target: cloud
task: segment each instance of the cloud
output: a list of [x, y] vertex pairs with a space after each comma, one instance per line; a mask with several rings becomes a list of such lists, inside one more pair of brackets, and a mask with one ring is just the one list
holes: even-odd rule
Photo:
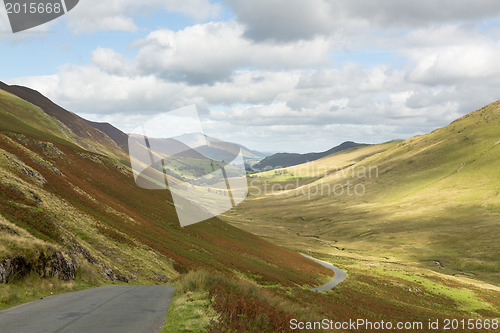
[[[500, 50], [498, 20], [482, 25], [482, 19], [498, 16], [497, 2], [482, 1], [468, 12], [461, 0], [455, 1], [444, 11], [432, 1], [413, 3], [386, 0], [383, 7], [380, 1], [260, 1], [248, 2], [227, 0], [237, 15], [237, 21], [199, 23], [177, 31], [162, 29], [152, 31], [131, 45], [138, 52], [134, 58], [128, 58], [110, 48], [100, 47], [92, 52], [92, 62], [87, 65], [63, 65], [55, 75], [19, 79], [14, 82], [36, 88], [68, 109], [98, 121], [108, 121], [125, 130], [130, 130], [153, 115], [193, 104], [201, 111], [207, 134], [262, 150], [306, 151], [327, 149], [346, 140], [375, 143], [428, 132], [497, 99], [500, 82], [500, 66], [496, 60]], [[361, 56], [348, 58], [343, 62], [334, 62], [334, 56], [345, 46], [354, 46]], [[390, 55], [378, 63], [373, 54], [380, 49]], [[127, 17], [126, 11], [118, 11], [118, 17]]]
[[105, 1], [80, 1], [78, 5], [70, 12], [67, 15], [69, 25], [72, 30], [78, 33], [92, 33], [98, 31], [125, 31], [132, 32], [137, 30], [138, 28], [134, 20], [138, 15], [150, 13], [160, 10], [181, 13], [198, 21], [217, 17], [220, 11], [220, 6], [207, 0], [144, 0], [140, 1], [126, 0], [107, 0]]
[[208, 126], [208, 134], [224, 139], [243, 143], [261, 150], [274, 150], [268, 146], [276, 140], [282, 140], [281, 149], [291, 151], [307, 151], [311, 143], [325, 142], [320, 147], [327, 149], [329, 143], [350, 140], [377, 142], [429, 132], [437, 127], [446, 125], [455, 119], [498, 98], [496, 88], [500, 82], [496, 77], [489, 76], [477, 80], [476, 86], [470, 86], [467, 81], [456, 83], [443, 82], [438, 86], [415, 80], [412, 76], [414, 67], [396, 69], [386, 65], [381, 65], [367, 68], [355, 63], [346, 63], [339, 68], [321, 69], [268, 70], [242, 69], [234, 71], [228, 80], [220, 81], [210, 85], [202, 84], [195, 85], [180, 81], [173, 81], [152, 73], [138, 73], [131, 63], [113, 50], [100, 48], [93, 51], [93, 64], [86, 66], [69, 65], [61, 67], [58, 73], [50, 76], [23, 78], [11, 83], [23, 84], [37, 89], [70, 110], [96, 121], [108, 121], [125, 130], [131, 130], [152, 115], [176, 109], [191, 104], [196, 104]]
[[352, 36], [364, 30], [382, 28], [412, 28], [438, 24], [458, 22], [479, 22], [487, 18], [498, 18], [500, 14], [500, 3], [495, 0], [488, 0], [476, 1], [473, 6], [468, 0], [445, 0], [441, 1], [425, 0], [418, 1], [382, 0], [310, 0], [306, 1], [298, 0], [255, 0], [251, 1], [233, 0], [226, 0], [225, 3], [232, 8], [240, 22], [246, 26], [245, 36], [257, 41], [267, 40], [286, 41], [315, 38], [320, 35], [327, 36], [338, 33], [347, 36]]
[[275, 0], [271, 1], [261, 0], [248, 1], [230, 0], [225, 1], [233, 10], [236, 14], [239, 21], [244, 24], [247, 28], [245, 35], [255, 40], [260, 41], [270, 39], [282, 41], [290, 41], [300, 39], [311, 39], [321, 35], [329, 35], [334, 25], [331, 18], [333, 7], [325, 1], [321, 0], [310, 0], [306, 1], [296, 0]]
[[111, 49], [99, 47], [91, 53], [92, 57], [92, 63], [97, 67], [101, 69], [110, 74], [125, 75], [133, 70], [133, 64], [127, 58]]
[[456, 85], [463, 83], [471, 84], [488, 78], [492, 79], [500, 76], [500, 65], [497, 59], [500, 52], [500, 41], [472, 29], [457, 25], [446, 25], [448, 26], [435, 27], [417, 30], [408, 35], [406, 46], [400, 52], [406, 56], [410, 61], [412, 69], [408, 72], [410, 80], [429, 85], [451, 84]]
[[137, 64], [138, 70], [145, 74], [155, 74], [170, 80], [184, 81], [194, 84], [228, 80], [235, 70], [248, 67], [277, 70], [285, 68], [302, 68], [311, 66], [326, 65], [329, 61], [329, 52], [331, 45], [331, 40], [320, 38], [308, 41], [299, 41], [285, 44], [255, 43], [243, 38], [244, 28], [236, 22], [212, 22], [205, 24], [195, 25], [176, 32], [165, 29], [153, 31], [145, 38], [133, 44], [138, 48]]
[[469, 21], [479, 22], [487, 18], [498, 18], [500, 14], [500, 2], [493, 0], [484, 0], [476, 1], [472, 6], [469, 0], [443, 0], [439, 1], [427, 0], [413, 1], [409, 2], [394, 0], [353, 0], [346, 2], [339, 0], [333, 2], [339, 6], [341, 2], [345, 3], [346, 11], [350, 16], [360, 18], [370, 22], [371, 26], [389, 27], [393, 26], [404, 27], [417, 27], [438, 24]]

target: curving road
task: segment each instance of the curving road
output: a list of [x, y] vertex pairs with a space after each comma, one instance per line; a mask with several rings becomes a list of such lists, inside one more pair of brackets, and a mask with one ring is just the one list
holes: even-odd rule
[[331, 264], [325, 261], [319, 260], [307, 255], [300, 253], [303, 256], [315, 261], [325, 267], [334, 271], [335, 274], [331, 281], [324, 285], [316, 288], [310, 289], [312, 291], [324, 291], [332, 289], [336, 286], [341, 282], [346, 279], [347, 275], [347, 273], [335, 267]]
[[61, 332], [84, 333], [154, 333], [159, 332], [164, 324], [174, 291], [174, 287], [164, 285], [158, 286], [120, 285], [118, 286], [106, 286], [52, 296], [25, 304], [0, 312], [0, 331], [12, 333], [57, 333]]

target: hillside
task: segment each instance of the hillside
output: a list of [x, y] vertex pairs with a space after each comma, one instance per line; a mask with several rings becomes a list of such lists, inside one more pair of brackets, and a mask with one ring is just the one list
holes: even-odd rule
[[349, 149], [357, 147], [366, 146], [366, 144], [360, 144], [349, 141], [347, 141], [335, 147], [323, 152], [313, 153], [300, 154], [294, 153], [278, 153], [268, 156], [258, 163], [253, 166], [254, 169], [259, 170], [273, 169], [280, 168], [297, 165], [317, 160], [343, 150]]
[[[280, 283], [284, 286], [308, 286], [321, 284], [330, 271], [294, 252], [277, 246], [227, 224], [215, 218], [184, 229], [180, 228], [169, 192], [144, 190], [136, 186], [129, 168], [107, 135], [100, 131], [90, 129], [86, 123], [79, 129], [80, 122], [73, 123], [71, 128], [34, 105], [0, 89], [0, 308], [30, 297], [40, 297], [37, 288], [25, 293], [25, 280], [34, 274], [40, 278], [57, 278], [68, 281], [76, 280], [77, 284], [70, 284], [67, 289], [115, 281], [141, 283], [165, 283], [189, 271], [199, 269], [222, 272], [228, 275], [252, 276], [252, 280], [264, 285]], [[19, 288], [28, 296], [16, 297]], [[95, 149], [85, 150], [96, 139]]]
[[[359, 214], [359, 209], [366, 204], [347, 206], [345, 198], [318, 197], [305, 203], [302, 193], [285, 192], [265, 198], [256, 193], [258, 177], [250, 179], [252, 197], [223, 218], [232, 224], [216, 218], [184, 228], [180, 228], [169, 191], [146, 191], [135, 184], [124, 152], [115, 146], [103, 131], [91, 132], [100, 138], [94, 144], [94, 135], [83, 137], [38, 107], [0, 89], [0, 309], [51, 294], [111, 283], [174, 283], [177, 291], [168, 319], [171, 333], [198, 327], [202, 331], [288, 332], [291, 317], [306, 320], [365, 318], [379, 321], [381, 307], [387, 317], [396, 320], [461, 317], [484, 318], [500, 315], [497, 287], [435, 274], [426, 268], [411, 266], [396, 257], [397, 251], [391, 252], [391, 261], [380, 260], [373, 248], [364, 249], [356, 240], [364, 237], [351, 237], [343, 219], [349, 216], [350, 222], [364, 222], [374, 218], [374, 212]], [[394, 163], [404, 142], [391, 143], [347, 149], [311, 163], [318, 166], [328, 166], [325, 174], [309, 173], [312, 168], [272, 170], [270, 182], [298, 186], [323, 180], [335, 183], [340, 171], [374, 160]], [[298, 250], [331, 262], [348, 272], [348, 278], [333, 290], [320, 293], [310, 292], [307, 288], [320, 286], [331, 278], [331, 271], [299, 255]], [[231, 225], [237, 225], [260, 234], [262, 238]], [[385, 189], [373, 195], [391, 195]], [[281, 248], [268, 240], [287, 246]], [[397, 248], [395, 240], [387, 244]], [[294, 194], [283, 199], [285, 193]], [[340, 223], [327, 223], [336, 219]]]
[[122, 149], [126, 152], [128, 149], [128, 135], [124, 133], [115, 127], [108, 123], [102, 123], [89, 121], [84, 119], [84, 121], [88, 123], [91, 126], [105, 134], [110, 138]]
[[[471, 277], [500, 284], [499, 238], [500, 204], [500, 102], [495, 102], [426, 135], [418, 136], [402, 142], [395, 142], [338, 153], [311, 163], [255, 175], [253, 191], [254, 196], [238, 208], [235, 214], [241, 219], [236, 225], [263, 235], [265, 226], [272, 222], [285, 227], [290, 235], [313, 235], [325, 244], [399, 261], [412, 261], [420, 266], [457, 276]], [[275, 185], [282, 190], [262, 196], [260, 188], [265, 181], [268, 189]], [[251, 223], [245, 222], [244, 216], [253, 216]]]
[[[239, 206], [223, 215], [223, 219], [233, 225], [261, 236], [277, 244], [296, 251], [306, 252], [330, 262], [347, 272], [348, 278], [342, 286], [328, 296], [341, 304], [350, 304], [351, 309], [383, 309], [383, 318], [397, 318], [404, 307], [404, 320], [420, 321], [424, 318], [474, 318], [478, 320], [489, 320], [500, 317], [500, 242], [500, 201], [499, 197], [500, 179], [500, 102], [495, 102], [427, 135], [418, 136], [407, 140], [345, 150], [312, 162], [251, 175], [249, 197]], [[340, 318], [354, 318], [352, 312]]]
[[37, 91], [26, 87], [13, 85], [11, 86], [0, 81], [0, 89], [10, 93], [29, 103], [38, 107], [46, 114], [62, 124], [61, 128], [67, 129], [73, 137], [73, 141], [87, 150], [102, 152], [111, 152], [120, 155], [124, 153], [115, 149], [119, 147], [126, 152], [127, 135], [122, 132], [111, 125], [106, 123], [97, 123], [88, 121], [54, 103], [49, 99]]

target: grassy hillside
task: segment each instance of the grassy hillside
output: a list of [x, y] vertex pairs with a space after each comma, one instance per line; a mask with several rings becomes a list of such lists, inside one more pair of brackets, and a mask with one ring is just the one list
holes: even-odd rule
[[[271, 224], [287, 229], [289, 235], [313, 235], [326, 242], [336, 243], [336, 247], [397, 259], [415, 261], [424, 267], [437, 269], [445, 273], [472, 277], [500, 284], [499, 238], [500, 204], [500, 102], [495, 102], [427, 135], [418, 136], [402, 142], [395, 142], [338, 153], [317, 161], [299, 166], [255, 175], [253, 197], [232, 213], [242, 218], [240, 225], [264, 235], [264, 228]], [[278, 191], [270, 191], [264, 196], [263, 186], [271, 189], [276, 183]], [[252, 215], [252, 222], [244, 223], [243, 216]], [[265, 227], [258, 230], [259, 220]]]
[[[124, 155], [98, 141], [93, 149], [85, 147], [93, 144], [93, 138], [83, 138], [36, 106], [6, 92], [0, 92], [0, 309], [46, 295], [108, 283], [174, 283], [178, 288], [165, 332], [178, 332], [191, 330], [269, 332], [289, 331], [289, 320], [356, 319], [403, 321], [409, 319], [425, 321], [429, 318], [487, 318], [500, 316], [498, 288], [473, 280], [451, 278], [397, 257], [397, 246], [392, 249], [390, 260], [380, 260], [377, 253], [384, 252], [375, 246], [363, 248], [376, 242], [369, 237], [355, 236], [347, 228], [341, 229], [345, 238], [335, 243], [337, 224], [328, 222], [337, 218], [343, 224], [347, 216], [355, 216], [353, 227], [362, 227], [363, 212], [371, 212], [369, 205], [394, 207], [394, 203], [380, 201], [391, 194], [373, 190], [371, 196], [381, 202], [368, 203], [368, 185], [376, 186], [376, 180], [366, 180], [367, 196], [350, 202], [347, 197], [318, 197], [306, 202], [302, 193], [291, 190], [265, 198], [255, 192], [267, 184], [291, 184], [295, 187], [323, 180], [335, 185], [340, 171], [374, 161], [387, 161], [387, 168], [399, 158], [402, 142], [352, 149], [328, 158], [316, 163], [329, 167], [324, 175], [308, 173], [308, 169], [273, 175], [274, 179], [255, 178], [250, 199], [239, 209], [228, 214], [230, 221], [252, 230], [288, 248], [281, 247], [215, 218], [180, 229], [169, 191], [147, 191], [136, 186]], [[348, 272], [348, 279], [332, 291], [317, 293], [306, 290], [322, 284], [330, 278], [331, 271], [297, 254], [298, 250], [329, 261]], [[2, 282], [2, 270], [8, 266], [13, 273]]]
[[[301, 289], [322, 284], [328, 277], [329, 271], [294, 252], [277, 246], [214, 218], [184, 229], [180, 228], [169, 191], [146, 191], [135, 185], [130, 168], [123, 163], [122, 156], [97, 142], [98, 153], [84, 149], [81, 138], [58, 120], [46, 114], [39, 108], [5, 91], [0, 92], [0, 265], [11, 268], [12, 272], [0, 284], [0, 309], [5, 307], [50, 293], [112, 282], [125, 283], [167, 283], [192, 270], [202, 269], [238, 277], [263, 286], [269, 285]], [[87, 138], [86, 144], [91, 144], [91, 139]]]
[[[10, 86], [0, 81], [0, 89], [5, 93], [9, 93], [17, 97], [26, 103], [36, 106], [42, 110], [42, 114], [37, 115], [45, 118], [50, 117], [49, 122], [56, 122], [59, 131], [63, 132], [64, 137], [70, 138], [72, 142], [82, 147], [87, 150], [107, 154], [112, 153], [119, 156], [123, 156], [127, 141], [127, 136], [123, 133], [109, 124], [103, 123], [94, 123], [86, 120], [54, 103], [49, 99], [37, 91], [26, 87], [14, 85]], [[31, 121], [25, 113], [29, 108], [18, 109], [14, 108], [6, 108], [10, 112], [16, 112], [23, 122], [27, 122], [32, 126], [44, 132], [47, 130], [47, 120], [37, 124], [35, 120], [41, 120], [36, 118]]]
[[[386, 304], [390, 297], [397, 303], [399, 299], [397, 288], [406, 289], [405, 301], [414, 298], [407, 306], [407, 319], [435, 318], [442, 316], [481, 318], [496, 318], [500, 312], [500, 257], [500, 230], [499, 226], [500, 216], [500, 102], [495, 102], [429, 134], [412, 138], [408, 140], [346, 150], [306, 164], [255, 174], [250, 177], [250, 197], [239, 206], [224, 215], [224, 219], [234, 225], [262, 236], [266, 239], [291, 249], [310, 253], [318, 258], [323, 258], [348, 272], [348, 278], [336, 292], [338, 302], [345, 304], [348, 293], [345, 288], [355, 292], [349, 296], [357, 300], [356, 309], [368, 308], [368, 304], [383, 310], [384, 318], [398, 318], [393, 304]], [[417, 315], [418, 311], [431, 312], [435, 314]], [[433, 296], [427, 303], [425, 295]], [[366, 293], [361, 299], [358, 292]]]

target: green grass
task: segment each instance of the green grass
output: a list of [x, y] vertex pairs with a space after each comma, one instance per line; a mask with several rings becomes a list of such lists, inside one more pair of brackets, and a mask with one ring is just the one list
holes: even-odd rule
[[0, 284], [0, 310], [6, 309], [17, 305], [32, 301], [49, 296], [67, 292], [81, 290], [99, 286], [106, 283], [103, 278], [99, 276], [88, 267], [84, 266], [76, 270], [76, 280], [67, 282], [61, 280], [56, 278], [42, 278], [37, 274], [33, 273], [22, 279], [6, 284]]
[[333, 255], [323, 249], [316, 247], [316, 252], [308, 252], [310, 255], [333, 263], [349, 273], [347, 279], [332, 290], [319, 293], [299, 288], [287, 287], [279, 285], [264, 287], [246, 279], [246, 277], [231, 276], [209, 271], [195, 271], [181, 277], [175, 284], [177, 289], [164, 332], [199, 331], [219, 332], [224, 331], [267, 332], [287, 332], [290, 319], [295, 318], [301, 321], [313, 321], [327, 318], [338, 321], [345, 321], [350, 319], [365, 318], [372, 321], [420, 321], [425, 323], [430, 319], [459, 318], [490, 319], [500, 317], [500, 288], [492, 289], [487, 285], [467, 283], [458, 278], [450, 277], [408, 264], [386, 261], [382, 261], [378, 258], [360, 255], [344, 256]]
[[[223, 218], [229, 222], [260, 235], [263, 239], [215, 218], [186, 228], [180, 228], [169, 192], [144, 190], [136, 186], [131, 174], [116, 168], [116, 156], [85, 151], [75, 140], [66, 140], [57, 133], [57, 129], [45, 131], [24, 118], [39, 111], [4, 94], [0, 96], [1, 141], [0, 148], [21, 160], [26, 167], [41, 174], [48, 181], [40, 186], [23, 169], [3, 161], [0, 165], [1, 186], [14, 186], [14, 192], [3, 191], [2, 211], [9, 220], [0, 222], [18, 234], [0, 231], [0, 250], [3, 257], [24, 253], [36, 254], [48, 248], [72, 251], [73, 239], [99, 262], [139, 283], [166, 283], [182, 274], [166, 330], [191, 330], [277, 332], [286, 330], [289, 318], [342, 320], [356, 318], [401, 320], [456, 316], [485, 318], [499, 315], [498, 290], [479, 280], [494, 281], [498, 274], [498, 214], [499, 209], [498, 158], [498, 124], [492, 119], [498, 111], [488, 109], [454, 124], [450, 128], [406, 141], [349, 151], [317, 161], [319, 167], [326, 167], [326, 174], [320, 175], [301, 171], [279, 175], [269, 180], [257, 174], [248, 200]], [[35, 275], [0, 287], [0, 300], [6, 307], [46, 295], [103, 284], [101, 266], [88, 264], [88, 270], [80, 272], [77, 280], [69, 283], [38, 279]], [[345, 182], [348, 169], [373, 165], [379, 168], [379, 178], [351, 179], [354, 184], [364, 184], [368, 190], [364, 197], [334, 196], [315, 196], [306, 200], [309, 190], [270, 196], [256, 193], [266, 184], [294, 184], [300, 191], [322, 181], [328, 185]], [[317, 294], [306, 289], [324, 284], [332, 272], [299, 255], [299, 251], [327, 260], [348, 272], [348, 278], [332, 291]], [[40, 142], [50, 142], [61, 152], [61, 156], [48, 156]], [[440, 271], [430, 260], [440, 260], [445, 267]], [[441, 275], [431, 270], [458, 275], [454, 278]], [[403, 277], [417, 274], [416, 282]], [[52, 167], [58, 168], [62, 174], [53, 173]], [[42, 224], [32, 223], [39, 216]], [[51, 231], [61, 236], [52, 239]], [[42, 202], [31, 200], [35, 194]], [[288, 247], [278, 247], [266, 240]], [[86, 261], [77, 253], [79, 261]]]
[[[336, 154], [303, 165], [252, 175], [248, 182], [251, 186], [249, 198], [239, 206], [224, 214], [224, 220], [282, 246], [327, 260], [348, 272], [348, 278], [331, 292], [327, 292], [333, 302], [342, 306], [335, 315], [341, 319], [356, 318], [383, 318], [389, 320], [423, 320], [451, 317], [494, 318], [500, 316], [500, 247], [498, 222], [500, 218], [500, 173], [500, 103], [495, 103], [428, 135], [416, 137], [406, 141], [370, 147], [371, 153], [363, 152], [364, 148]], [[359, 196], [321, 194], [321, 186], [328, 187], [347, 184], [365, 186], [365, 195]], [[308, 181], [275, 193], [265, 193], [265, 186], [292, 184], [299, 177], [306, 177]], [[378, 172], [370, 176], [358, 177], [357, 171], [376, 167]], [[314, 313], [324, 313], [325, 308], [319, 305]], [[315, 301], [321, 305], [323, 296], [314, 296]], [[441, 261], [443, 268], [438, 267], [434, 260]], [[342, 312], [344, 308], [352, 309], [349, 313]]]
[[164, 333], [199, 332], [205, 332], [212, 322], [216, 317], [216, 313], [210, 306], [210, 297], [208, 291], [198, 291], [196, 292], [188, 291], [181, 293], [177, 292], [174, 296], [167, 317], [167, 321], [161, 332]]
[[[496, 102], [427, 135], [414, 137], [406, 141], [359, 148], [351, 151], [334, 154], [320, 160], [289, 168], [254, 175], [250, 180], [251, 187], [250, 196], [244, 203], [226, 215], [228, 221], [280, 244], [293, 247], [294, 242], [301, 242], [303, 237], [297, 238], [296, 234], [318, 236], [322, 242], [338, 242], [335, 246], [380, 257], [395, 257], [403, 261], [411, 261], [427, 268], [438, 269], [430, 260], [442, 261], [445, 273], [473, 277], [496, 284], [500, 283], [500, 247], [498, 222], [500, 218], [500, 143], [500, 103]], [[281, 187], [291, 174], [298, 176], [320, 176], [310, 182], [293, 186], [287, 191], [278, 191], [278, 195], [266, 195], [264, 188]], [[364, 189], [363, 195], [333, 194], [333, 189], [349, 183], [352, 189], [357, 185]], [[357, 172], [376, 167], [376, 172], [359, 177]]]
[[166, 325], [162, 329], [161, 333], [192, 332], [205, 332], [211, 324], [216, 321], [218, 316], [212, 306], [211, 297], [209, 293], [210, 288], [208, 284], [210, 278], [209, 273], [202, 271], [196, 271], [184, 275], [174, 282], [176, 289], [167, 317]]

